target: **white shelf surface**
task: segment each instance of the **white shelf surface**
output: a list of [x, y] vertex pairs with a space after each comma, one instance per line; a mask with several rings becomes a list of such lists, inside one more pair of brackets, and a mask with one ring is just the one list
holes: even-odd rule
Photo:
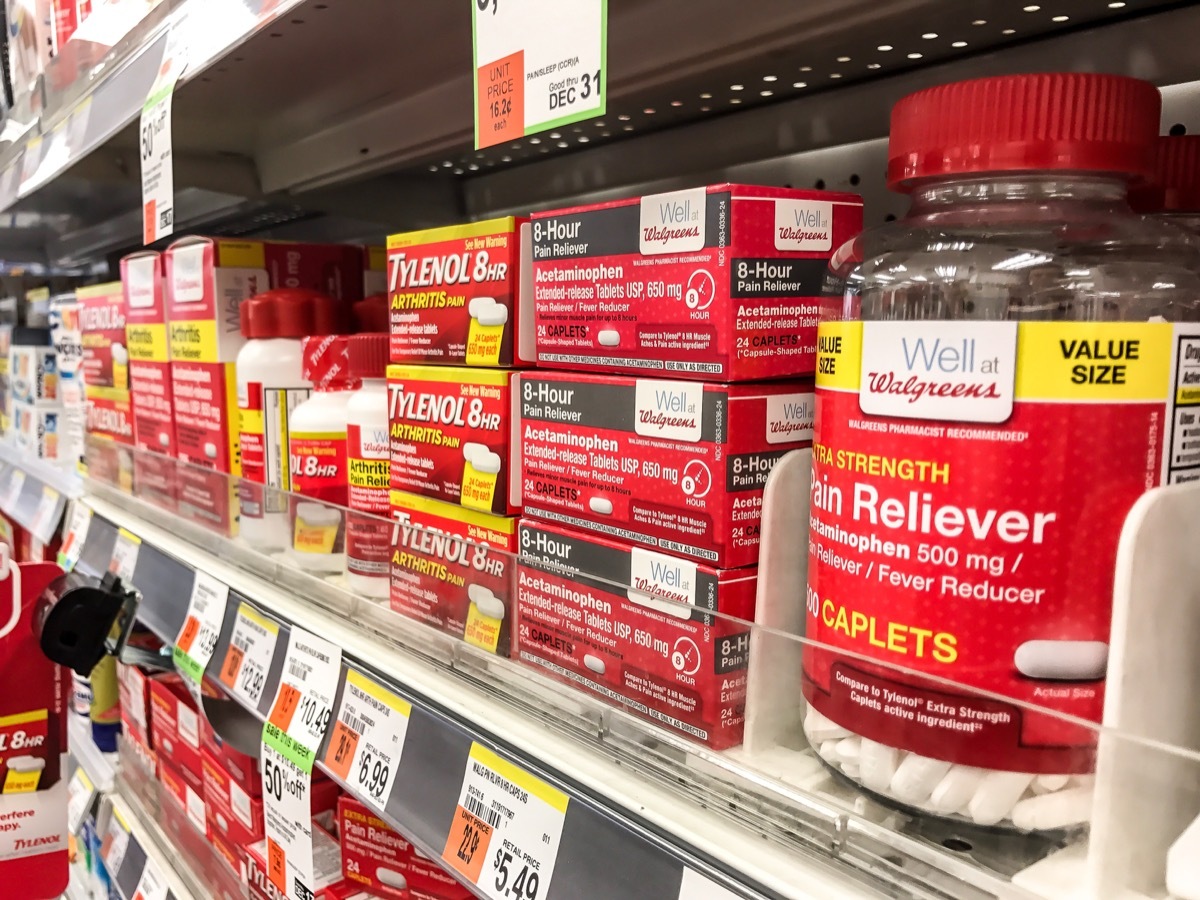
[[86, 773], [97, 791], [102, 794], [110, 793], [114, 788], [116, 772], [117, 754], [106, 754], [99, 750], [92, 737], [88, 720], [74, 714], [69, 714], [68, 730], [69, 752]]

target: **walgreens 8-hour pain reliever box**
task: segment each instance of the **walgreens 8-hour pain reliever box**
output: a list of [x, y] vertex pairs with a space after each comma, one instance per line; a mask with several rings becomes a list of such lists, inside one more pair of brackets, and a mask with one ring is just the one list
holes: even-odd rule
[[509, 629], [517, 519], [490, 514], [393, 489], [389, 495], [394, 524], [392, 536], [390, 601], [392, 609], [456, 636], [476, 646], [507, 655], [509, 650]]
[[514, 372], [496, 369], [393, 365], [388, 367], [389, 413], [391, 449], [390, 488], [426, 496], [480, 511], [503, 515], [519, 513], [519, 485], [511, 455], [514, 439], [512, 432], [516, 419], [511, 388]]
[[525, 514], [702, 560], [721, 569], [757, 564], [763, 487], [775, 462], [788, 451], [811, 445], [815, 402], [811, 382], [793, 381], [738, 385], [542, 372], [522, 374], [519, 387], [521, 479]]
[[818, 298], [831, 253], [862, 230], [862, 200], [853, 194], [725, 184], [532, 215], [533, 283], [538, 366], [551, 368], [613, 372], [718, 381], [744, 381], [812, 374], [815, 370]]
[[[756, 595], [757, 567], [721, 571], [681, 558], [522, 518], [518, 531], [521, 556], [517, 576], [517, 606], [513, 628], [516, 652], [522, 661], [542, 668], [560, 679], [622, 703], [643, 716], [720, 749], [741, 743], [749, 643]], [[714, 611], [734, 618], [717, 618]]]
[[511, 217], [390, 236], [388, 240], [388, 289], [390, 305], [390, 358], [393, 363], [438, 364], [503, 367], [533, 365], [534, 357], [529, 261], [523, 258], [528, 252], [528, 221]]

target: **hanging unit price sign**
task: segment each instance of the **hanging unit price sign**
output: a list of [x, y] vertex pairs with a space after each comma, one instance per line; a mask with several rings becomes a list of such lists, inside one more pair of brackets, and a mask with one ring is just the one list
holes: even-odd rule
[[3, 508], [10, 513], [14, 509], [19, 498], [24, 488], [26, 477], [25, 471], [15, 468], [11, 469], [10, 479], [7, 488], [3, 497]]
[[603, 114], [606, 108], [607, 0], [472, 0], [474, 43], [476, 148], [483, 148]]
[[107, 869], [111, 876], [115, 879], [120, 869], [128, 849], [130, 838], [130, 829], [118, 809], [114, 805], [105, 838], [102, 842], [101, 855]]
[[267, 840], [267, 875], [274, 886], [292, 900], [312, 900], [314, 875], [311, 816], [311, 776], [316, 754], [328, 726], [340, 676], [341, 650], [333, 644], [295, 627], [291, 629], [280, 683], [264, 729], [261, 749], [265, 831]]
[[143, 871], [133, 895], [133, 900], [166, 900], [169, 888], [166, 879], [153, 860], [147, 859]]
[[444, 860], [494, 900], [534, 900], [547, 896], [556, 861], [569, 797], [479, 744], [473, 743], [446, 845], [442, 855]]
[[221, 667], [219, 679], [224, 685], [251, 707], [257, 709], [262, 697], [273, 658], [278, 636], [278, 625], [258, 613], [247, 604], [242, 603], [239, 608], [227, 653]]
[[68, 834], [77, 835], [96, 794], [96, 788], [82, 767], [78, 766], [68, 784], [68, 799], [67, 816]]
[[30, 530], [43, 543], [49, 542], [52, 538], [57, 527], [61, 505], [61, 496], [58, 491], [47, 485], [43, 485], [41, 497]]
[[229, 587], [206, 573], [197, 570], [186, 617], [173, 649], [173, 656], [176, 667], [197, 682], [202, 680], [203, 674], [214, 651], [225, 616]]
[[354, 669], [349, 669], [339, 711], [324, 762], [327, 768], [348, 784], [355, 794], [383, 812], [397, 773], [411, 713], [411, 705]]
[[174, 224], [174, 198], [172, 132], [172, 109], [174, 88], [188, 61], [188, 47], [184, 37], [188, 20], [184, 15], [172, 25], [157, 76], [144, 103], [139, 126], [140, 139], [144, 244], [150, 244], [173, 233]]

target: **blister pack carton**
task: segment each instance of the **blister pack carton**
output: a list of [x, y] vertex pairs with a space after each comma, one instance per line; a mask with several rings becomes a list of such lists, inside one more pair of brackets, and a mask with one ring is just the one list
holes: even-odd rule
[[811, 382], [798, 380], [753, 384], [713, 384], [628, 377], [541, 372], [522, 374], [519, 391], [521, 479], [525, 514], [697, 559], [719, 568], [734, 568], [757, 563], [763, 487], [774, 464], [784, 453], [811, 445], [815, 402]]
[[521, 556], [517, 575], [514, 650], [521, 660], [570, 684], [581, 686], [659, 724], [720, 750], [740, 743], [743, 731], [747, 664], [757, 584], [757, 567], [721, 571], [684, 559], [522, 517], [518, 531]]
[[815, 371], [818, 304], [831, 253], [862, 229], [862, 200], [854, 194], [741, 185], [724, 184], [534, 214], [532, 218], [533, 281], [537, 360], [540, 367], [729, 382], [810, 375]]

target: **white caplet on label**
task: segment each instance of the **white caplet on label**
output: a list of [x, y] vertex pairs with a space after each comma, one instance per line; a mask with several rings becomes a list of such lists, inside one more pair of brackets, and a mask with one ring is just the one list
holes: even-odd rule
[[603, 659], [591, 654], [587, 654], [584, 658], [583, 662], [587, 669], [599, 675], [603, 675], [606, 670], [606, 664]]
[[613, 347], [620, 345], [620, 332], [614, 329], [603, 329], [597, 333], [597, 343], [602, 346]]
[[407, 889], [408, 883], [405, 877], [402, 873], [392, 869], [384, 867], [377, 867], [375, 871], [376, 878], [384, 885], [401, 890]]
[[482, 474], [498, 474], [501, 469], [501, 457], [496, 453], [490, 451], [485, 454], [476, 456], [471, 462], [476, 471]]
[[299, 502], [296, 507], [296, 517], [309, 526], [337, 526], [341, 520], [341, 510], [314, 502]]
[[470, 317], [478, 319], [483, 312], [496, 306], [497, 302], [494, 297], [488, 296], [479, 296], [472, 299], [468, 305], [468, 312]]
[[46, 763], [44, 759], [28, 755], [13, 757], [8, 760], [8, 769], [20, 773], [30, 773], [44, 770]]
[[204, 446], [204, 450], [205, 456], [209, 459], [216, 459], [217, 455], [217, 447], [215, 443], [211, 442], [207, 442]]
[[1021, 674], [1031, 678], [1054, 680], [1096, 680], [1103, 677], [1107, 668], [1108, 646], [1105, 642], [1091, 641], [1030, 640], [1020, 645], [1014, 655], [1014, 665]]
[[160, 432], [158, 436], [158, 440], [161, 446], [165, 447], [169, 445], [170, 441], [170, 436], [164, 432]]
[[127, 364], [128, 360], [128, 354], [126, 348], [121, 344], [115, 343], [111, 345], [112, 359], [114, 363], [123, 364]]
[[500, 326], [506, 324], [508, 320], [508, 308], [500, 305], [495, 305], [483, 311], [480, 315], [476, 317], [481, 326]]
[[613, 511], [613, 504], [610, 499], [603, 497], [593, 497], [589, 502], [589, 508], [594, 512], [604, 515], [611, 515]]
[[480, 585], [471, 585], [468, 589], [468, 595], [471, 602], [483, 617], [496, 620], [503, 620], [506, 610], [504, 602], [495, 596], [493, 592]]
[[469, 462], [474, 462], [475, 458], [486, 454], [490, 452], [490, 448], [486, 445], [478, 442], [465, 442], [462, 446], [463, 458]]

